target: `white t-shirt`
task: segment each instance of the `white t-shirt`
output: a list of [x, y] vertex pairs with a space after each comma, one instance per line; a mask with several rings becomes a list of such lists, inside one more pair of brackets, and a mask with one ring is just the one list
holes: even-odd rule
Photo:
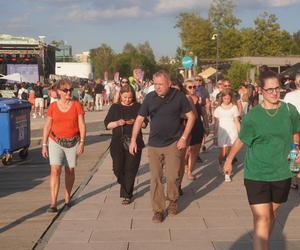
[[18, 91], [18, 99], [22, 99], [22, 93], [24, 92], [28, 94], [28, 90], [24, 88], [20, 88]]
[[297, 90], [287, 93], [284, 98], [284, 102], [289, 103], [293, 105], [294, 105], [297, 109], [300, 114], [300, 89], [297, 89]]

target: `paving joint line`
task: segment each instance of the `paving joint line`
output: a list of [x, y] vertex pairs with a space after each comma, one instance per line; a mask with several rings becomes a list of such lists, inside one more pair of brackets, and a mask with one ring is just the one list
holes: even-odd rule
[[[60, 222], [68, 210], [67, 210], [65, 204], [64, 206], [57, 214], [52, 220], [49, 225], [35, 244], [32, 248], [32, 250], [41, 250], [45, 248], [49, 241], [49, 240], [54, 233], [58, 226]], [[98, 170], [109, 153], [109, 147], [110, 149], [109, 145], [107, 148], [94, 165], [89, 171], [88, 175], [81, 183], [73, 193], [71, 197], [73, 201], [73, 205], [76, 204], [76, 200], [81, 192], [88, 184], [94, 175]]]

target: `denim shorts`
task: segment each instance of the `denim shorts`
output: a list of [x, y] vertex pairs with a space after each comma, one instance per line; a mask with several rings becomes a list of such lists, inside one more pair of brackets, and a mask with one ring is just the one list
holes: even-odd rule
[[70, 148], [66, 148], [61, 146], [53, 140], [54, 139], [49, 138], [48, 148], [50, 164], [51, 165], [68, 166], [66, 167], [72, 168], [76, 167], [77, 163], [77, 157], [76, 150], [79, 144], [78, 142], [74, 147]]

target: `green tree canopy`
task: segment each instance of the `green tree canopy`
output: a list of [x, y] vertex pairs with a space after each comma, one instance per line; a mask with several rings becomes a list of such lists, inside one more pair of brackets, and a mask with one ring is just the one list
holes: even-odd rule
[[242, 83], [245, 79], [248, 79], [248, 75], [247, 75], [251, 67], [251, 65], [249, 64], [243, 64], [239, 62], [234, 62], [229, 69], [227, 74], [227, 78], [229, 78], [231, 82], [234, 89], [238, 89]]

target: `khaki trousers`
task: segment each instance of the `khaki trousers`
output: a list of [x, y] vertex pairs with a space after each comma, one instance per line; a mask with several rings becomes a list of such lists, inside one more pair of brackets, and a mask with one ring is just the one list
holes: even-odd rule
[[[151, 179], [150, 182], [150, 187], [151, 199], [152, 207], [154, 212], [161, 212], [165, 209], [165, 205], [166, 199], [173, 201], [177, 201], [179, 195], [178, 190], [180, 183], [180, 174], [182, 157], [183, 151], [178, 150], [176, 146], [177, 142], [175, 142], [169, 146], [163, 147], [148, 147], [149, 162]], [[163, 173], [163, 167], [165, 167], [165, 172], [167, 187], [167, 197], [165, 197], [164, 188], [162, 181]]]

